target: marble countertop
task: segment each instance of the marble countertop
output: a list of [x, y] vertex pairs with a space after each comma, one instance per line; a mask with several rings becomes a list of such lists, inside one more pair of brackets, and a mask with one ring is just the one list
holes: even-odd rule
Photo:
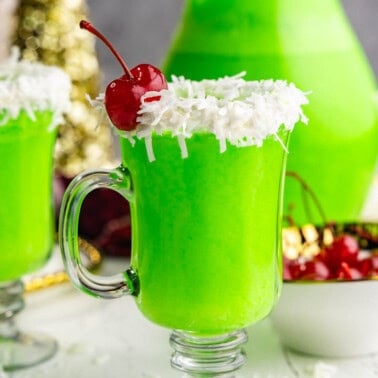
[[[59, 350], [53, 358], [35, 367], [12, 373], [0, 372], [0, 378], [105, 378], [127, 377], [134, 378], [164, 378], [183, 377], [183, 374], [172, 369], [169, 363], [171, 351], [168, 341], [170, 331], [152, 324], [139, 313], [132, 297], [127, 297], [111, 300], [102, 300], [88, 296], [80, 292], [69, 283], [65, 283], [46, 289], [26, 294], [26, 308], [17, 317], [19, 327], [25, 331], [38, 331], [52, 336], [58, 341]], [[350, 359], [321, 359], [297, 354], [288, 350], [282, 346], [272, 326], [269, 317], [267, 319], [247, 329], [249, 341], [245, 348], [248, 358], [247, 364], [232, 377], [237, 378], [374, 378], [378, 377], [378, 354]], [[125, 268], [128, 261], [121, 259], [109, 259], [104, 262], [104, 270], [108, 272]]]

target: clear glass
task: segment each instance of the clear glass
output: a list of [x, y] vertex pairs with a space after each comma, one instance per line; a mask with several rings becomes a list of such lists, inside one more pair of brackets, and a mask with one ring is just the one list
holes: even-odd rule
[[[286, 152], [280, 143], [272, 137], [266, 140], [262, 147], [247, 147], [239, 148], [229, 145], [224, 153], [219, 153], [219, 143], [212, 134], [196, 134], [186, 141], [190, 157], [182, 160], [178, 141], [170, 135], [153, 136], [152, 143], [156, 160], [151, 163], [148, 159], [144, 140], [138, 140], [133, 147], [127, 139], [121, 138], [122, 165], [115, 170], [86, 172], [74, 179], [65, 194], [60, 215], [60, 244], [67, 269], [74, 283], [85, 292], [104, 298], [113, 298], [128, 294], [133, 295], [141, 312], [154, 323], [174, 330], [170, 340], [174, 351], [171, 362], [172, 366], [190, 374], [223, 374], [235, 370], [244, 364], [245, 356], [241, 346], [247, 341], [243, 329], [268, 315], [276, 301], [281, 288], [280, 241], [282, 189]], [[93, 190], [105, 187], [118, 191], [130, 202], [132, 225], [132, 253], [130, 270], [111, 277], [99, 277], [89, 273], [81, 263], [77, 242], [77, 228], [81, 205], [87, 194]], [[281, 134], [284, 142], [288, 136]]]
[[4, 370], [9, 371], [34, 365], [52, 356], [58, 347], [55, 341], [40, 335], [26, 335], [17, 330], [14, 320], [15, 315], [24, 307], [22, 296], [24, 289], [19, 279], [24, 275], [41, 267], [47, 259], [52, 248], [54, 235], [52, 197], [52, 154], [57, 132], [48, 129], [52, 116], [51, 112], [37, 112], [35, 120], [31, 120], [25, 111], [16, 119], [10, 120], [4, 125], [0, 125], [0, 196], [1, 200], [0, 215], [0, 365]]

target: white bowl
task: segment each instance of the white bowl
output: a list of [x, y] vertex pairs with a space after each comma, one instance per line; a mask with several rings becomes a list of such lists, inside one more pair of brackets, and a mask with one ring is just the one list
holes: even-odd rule
[[273, 325], [280, 337], [283, 344], [294, 351], [324, 357], [353, 357], [378, 352], [378, 280], [360, 280], [356, 281], [315, 281], [307, 282], [294, 281], [284, 282], [281, 298], [272, 313], [271, 318]]

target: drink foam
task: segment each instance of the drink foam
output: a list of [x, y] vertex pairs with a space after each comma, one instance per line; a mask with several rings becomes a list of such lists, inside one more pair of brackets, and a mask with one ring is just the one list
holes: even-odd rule
[[24, 60], [19, 60], [19, 53], [17, 49], [13, 48], [10, 58], [4, 63], [0, 64], [0, 127], [4, 125], [11, 119], [16, 119], [22, 111], [26, 112], [31, 120], [35, 120], [35, 111], [52, 111], [53, 117], [50, 125], [50, 129], [56, 127], [63, 120], [62, 115], [69, 110], [71, 83], [70, 79], [64, 71], [57, 67], [49, 66], [36, 62], [31, 62]]

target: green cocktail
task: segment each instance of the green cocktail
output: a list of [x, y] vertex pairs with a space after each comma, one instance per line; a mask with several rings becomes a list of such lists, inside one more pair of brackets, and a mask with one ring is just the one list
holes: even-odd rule
[[[245, 359], [240, 346], [247, 340], [243, 328], [258, 321], [269, 313], [280, 291], [280, 235], [283, 175], [285, 166], [287, 137], [298, 120], [305, 120], [300, 107], [308, 101], [301, 91], [282, 81], [247, 82], [241, 76], [195, 82], [176, 77], [167, 90], [159, 91], [159, 101], [150, 101], [149, 97], [156, 98], [157, 92], [149, 92], [143, 98], [136, 129], [121, 133], [122, 165], [113, 171], [91, 171], [78, 176], [70, 185], [65, 194], [61, 210], [60, 229], [60, 243], [67, 270], [75, 284], [84, 291], [105, 298], [114, 298], [129, 293], [133, 294], [142, 313], [153, 322], [175, 330], [171, 337], [171, 344], [176, 351], [171, 360], [173, 366], [189, 373], [229, 372], [241, 366]], [[92, 276], [81, 264], [77, 246], [77, 225], [82, 201], [90, 191], [103, 187], [118, 191], [130, 202], [132, 223], [132, 248], [131, 267], [128, 271], [110, 278]]]
[[25, 61], [19, 61], [15, 51], [13, 55], [5, 64], [0, 65], [0, 240], [0, 369], [13, 370], [34, 365], [52, 356], [56, 350], [55, 341], [40, 335], [26, 335], [19, 332], [14, 325], [14, 315], [23, 308], [23, 286], [20, 280], [23, 275], [40, 268], [47, 258], [53, 244], [53, 229], [52, 182], [53, 149], [56, 136], [56, 126], [62, 119], [62, 113], [69, 108], [70, 81], [67, 75], [59, 69]]
[[30, 119], [27, 113], [23, 112], [15, 119], [10, 120], [4, 125], [0, 127], [0, 160], [2, 169], [0, 175], [0, 196], [1, 200], [0, 213], [0, 282], [9, 281], [18, 279], [24, 274], [40, 268], [46, 259], [53, 243], [52, 188], [52, 155], [56, 131], [48, 129], [52, 116], [51, 111], [37, 113], [35, 121]]
[[219, 143], [212, 134], [197, 134], [187, 141], [188, 159], [181, 159], [179, 145], [171, 135], [156, 136], [152, 139], [156, 161], [150, 163], [147, 157], [144, 141], [138, 141], [133, 148], [127, 139], [121, 139], [123, 165], [129, 169], [133, 182], [134, 199], [131, 204], [133, 252], [131, 265], [138, 274], [140, 282], [140, 291], [137, 302], [141, 310], [151, 321], [169, 328], [196, 332], [202, 334], [220, 334], [242, 328], [259, 320], [269, 313], [276, 299], [280, 286], [280, 274], [277, 267], [280, 224], [279, 197], [285, 152], [281, 145], [272, 138], [265, 141], [263, 147], [252, 146], [243, 148], [229, 145], [224, 153], [219, 154]]

